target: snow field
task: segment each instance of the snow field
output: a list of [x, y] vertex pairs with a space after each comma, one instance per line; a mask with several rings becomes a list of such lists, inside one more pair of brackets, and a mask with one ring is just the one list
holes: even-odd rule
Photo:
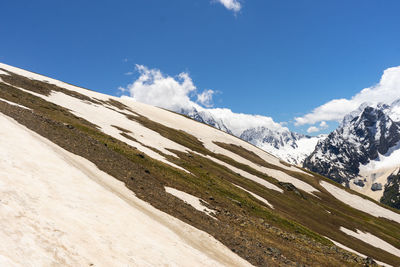
[[[387, 183], [388, 177], [394, 173], [397, 173], [399, 168], [394, 167], [382, 169], [367, 169], [362, 167], [366, 165], [360, 165], [360, 169], [359, 176], [362, 179], [366, 179], [364, 187], [361, 187], [353, 183], [352, 179], [350, 183], [350, 188], [358, 192], [368, 196], [375, 200], [379, 202], [379, 201], [383, 195], [384, 191], [384, 187]], [[382, 183], [382, 190], [372, 191], [371, 187], [373, 183]], [[398, 164], [400, 166], [400, 160]]]
[[158, 266], [162, 265], [179, 266], [249, 266], [249, 264], [209, 235], [166, 214], [139, 199], [120, 182], [114, 178], [99, 170], [94, 164], [59, 147], [0, 113], [0, 147], [0, 234], [0, 263], [12, 266], [47, 266], [51, 265], [82, 266], [93, 264], [97, 266]]
[[320, 181], [320, 185], [324, 188], [337, 199], [354, 208], [367, 213], [373, 216], [378, 217], [382, 217], [396, 222], [400, 224], [400, 214], [394, 212], [390, 210], [380, 206], [373, 202], [365, 199], [361, 197], [350, 193], [340, 188], [325, 181]]
[[340, 230], [348, 235], [352, 236], [366, 243], [386, 251], [396, 256], [400, 257], [400, 249], [399, 249], [395, 247], [383, 240], [369, 233], [365, 233], [357, 229], [356, 228], [357, 233], [351, 230], [344, 227], [340, 227]]

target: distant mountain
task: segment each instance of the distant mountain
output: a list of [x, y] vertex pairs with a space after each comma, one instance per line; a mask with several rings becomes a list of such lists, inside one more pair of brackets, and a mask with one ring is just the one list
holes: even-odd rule
[[282, 131], [274, 131], [261, 126], [257, 128], [252, 128], [245, 131], [240, 135], [240, 138], [251, 143], [256, 146], [288, 162], [297, 165], [302, 165], [304, 159], [310, 155], [315, 148], [318, 141], [324, 139], [327, 135], [321, 135], [313, 137], [289, 131], [290, 130]]
[[195, 108], [190, 108], [192, 109], [181, 109], [179, 113], [180, 113], [189, 117], [195, 120], [209, 125], [213, 127], [228, 133], [233, 134], [231, 130], [227, 127], [221, 118], [219, 118], [210, 112], [206, 110], [202, 110], [200, 111]]
[[345, 116], [340, 126], [325, 139], [318, 142], [317, 146], [310, 156], [305, 159], [303, 166], [308, 169], [318, 173], [378, 200], [385, 194], [385, 187], [388, 183], [388, 177], [395, 173], [400, 164], [400, 100], [397, 100], [391, 105], [380, 104], [376, 105], [365, 104], [361, 105], [359, 109]]
[[221, 117], [207, 109], [199, 110], [194, 108], [190, 109], [183, 109], [179, 112], [200, 122], [205, 123], [216, 128], [238, 137], [262, 149], [283, 160], [296, 165], [302, 165], [304, 160], [314, 149], [318, 141], [324, 139], [327, 135], [322, 135], [315, 137], [305, 135], [293, 132], [284, 127], [276, 128], [272, 129], [264, 126], [246, 128], [240, 131], [235, 131], [228, 126]]

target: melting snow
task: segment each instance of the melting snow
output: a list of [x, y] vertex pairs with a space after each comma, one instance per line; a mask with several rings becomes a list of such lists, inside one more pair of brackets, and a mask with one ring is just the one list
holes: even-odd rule
[[211, 215], [215, 214], [215, 211], [204, 206], [202, 202], [206, 202], [202, 200], [201, 199], [182, 191], [169, 187], [165, 187], [166, 192], [173, 195], [178, 198], [182, 200], [196, 209], [200, 211], [205, 213], [213, 218], [215, 218]]
[[378, 154], [378, 156], [375, 160], [371, 160], [368, 164], [364, 165], [360, 165], [360, 172], [363, 171], [369, 171], [381, 169], [386, 169], [400, 166], [400, 142], [395, 146], [390, 148], [388, 152], [386, 154], [382, 155], [383, 154]]
[[232, 184], [239, 188], [243, 190], [251, 195], [255, 198], [259, 200], [271, 208], [274, 209], [273, 205], [268, 202], [267, 200], [260, 196], [248, 190], [244, 189], [244, 188], [234, 184]]
[[336, 198], [341, 201], [350, 206], [361, 211], [368, 213], [373, 216], [378, 217], [382, 217], [400, 223], [400, 214], [396, 213], [392, 211], [382, 207], [375, 203], [369, 200], [367, 200], [359, 196], [350, 193], [340, 188], [325, 181], [321, 181], [320, 183], [322, 187], [323, 187]]
[[3, 99], [0, 98], [0, 101], [2, 101], [11, 105], [17, 106], [22, 108], [24, 109], [31, 110], [31, 109], [24, 106], [10, 101]]
[[366, 243], [381, 249], [390, 253], [396, 256], [400, 257], [400, 249], [399, 249], [395, 247], [383, 240], [369, 233], [365, 233], [357, 229], [356, 228], [357, 232], [355, 232], [349, 229], [340, 226], [340, 230], [348, 235], [352, 236]]
[[179, 265], [194, 266], [248, 266], [249, 264], [209, 235], [166, 214], [139, 199], [120, 182], [98, 169], [94, 164], [59, 147], [0, 113], [0, 147], [0, 244], [0, 264], [42, 266], [58, 265], [69, 266], [87, 266], [91, 264], [98, 266], [153, 266], [162, 264], [175, 266]]
[[[384, 191], [384, 187], [387, 183], [387, 180], [390, 175], [398, 172], [399, 168], [394, 167], [390, 168], [380, 169], [374, 169], [364, 168], [365, 164], [360, 166], [359, 179], [365, 179], [364, 184], [364, 188], [354, 184], [352, 179], [350, 183], [350, 188], [358, 192], [368, 196], [379, 202], [379, 201], [383, 195]], [[380, 183], [382, 186], [382, 190], [371, 191], [373, 190], [371, 188], [374, 183]], [[400, 162], [396, 165], [400, 165]]]
[[[9, 74], [1, 70], [0, 71], [0, 75], [9, 75]], [[0, 63], [0, 67], [1, 69], [1, 65]]]
[[[367, 256], [352, 249], [342, 244], [327, 237], [324, 237], [330, 240], [332, 242], [337, 246], [341, 248], [357, 255], [364, 258], [367, 258]], [[382, 262], [378, 261], [374, 259], [374, 261], [380, 265], [387, 267], [392, 267], [392, 266]]]
[[242, 176], [248, 179], [260, 184], [269, 189], [275, 190], [281, 193], [283, 193], [283, 191], [282, 189], [267, 181], [261, 178], [233, 166], [220, 160], [213, 157], [209, 155], [206, 156], [206, 157], [220, 165], [224, 166], [236, 173], [238, 173]]

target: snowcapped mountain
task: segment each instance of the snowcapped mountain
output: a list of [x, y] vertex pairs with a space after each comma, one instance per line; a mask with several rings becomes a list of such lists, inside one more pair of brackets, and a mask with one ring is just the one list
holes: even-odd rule
[[[92, 91], [4, 64], [0, 66], [0, 266], [247, 266], [376, 266], [376, 262], [382, 265], [400, 266], [400, 214], [371, 199], [360, 197], [357, 193], [327, 179], [281, 161], [270, 154], [234, 136], [176, 113], [125, 98], [111, 96]], [[397, 173], [385, 187], [391, 192], [396, 192]], [[234, 129], [233, 135], [245, 130], [233, 127], [223, 120], [227, 129]], [[297, 136], [287, 136], [286, 143]]]
[[220, 112], [214, 112], [218, 109], [200, 109], [192, 108], [190, 109], [181, 109], [180, 113], [190, 117], [200, 122], [205, 123], [216, 128], [238, 137], [289, 163], [301, 166], [305, 158], [310, 155], [318, 141], [326, 137], [326, 135], [321, 135], [314, 137], [292, 132], [286, 127], [273, 127], [259, 126], [236, 129], [236, 127], [230, 127], [229, 121], [225, 120], [224, 119]]
[[379, 201], [383, 195], [385, 190], [385, 186], [388, 182], [388, 177], [395, 172], [400, 165], [400, 113], [399, 105], [400, 101], [396, 101], [391, 105], [380, 104], [376, 105], [365, 104], [361, 105], [359, 109], [346, 116], [340, 126], [325, 139], [319, 142], [314, 151], [304, 162], [304, 167], [318, 173], [330, 178], [335, 181], [369, 196]]
[[318, 141], [324, 139], [327, 135], [321, 135], [313, 137], [289, 131], [290, 130], [280, 131], [275, 131], [262, 127], [246, 129], [240, 136], [240, 138], [290, 163], [297, 165], [302, 165], [303, 161], [307, 157], [313, 152]]
[[199, 110], [195, 108], [191, 108], [189, 109], [181, 109], [179, 113], [187, 116], [195, 120], [209, 125], [215, 128], [223, 131], [230, 134], [233, 134], [231, 130], [227, 127], [221, 118], [219, 118], [206, 109]]

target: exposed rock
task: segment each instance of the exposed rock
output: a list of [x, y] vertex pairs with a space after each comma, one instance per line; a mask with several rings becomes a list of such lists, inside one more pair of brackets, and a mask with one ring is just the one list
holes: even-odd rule
[[358, 186], [363, 187], [365, 186], [364, 180], [358, 179], [354, 179], [353, 183]]
[[400, 171], [396, 174], [392, 174], [392, 175], [388, 177], [388, 181], [386, 185], [385, 186], [383, 195], [380, 201], [384, 204], [385, 204], [394, 208], [400, 209]]
[[371, 190], [374, 191], [378, 191], [382, 190], [382, 184], [380, 183], [373, 183], [371, 187]]

